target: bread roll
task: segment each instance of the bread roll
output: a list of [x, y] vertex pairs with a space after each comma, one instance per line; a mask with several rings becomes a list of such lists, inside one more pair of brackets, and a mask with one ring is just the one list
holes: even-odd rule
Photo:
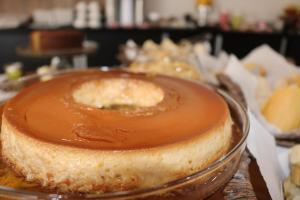
[[263, 114], [268, 121], [283, 131], [290, 131], [300, 127], [300, 87], [296, 85], [288, 85], [279, 88], [270, 96], [262, 110]]

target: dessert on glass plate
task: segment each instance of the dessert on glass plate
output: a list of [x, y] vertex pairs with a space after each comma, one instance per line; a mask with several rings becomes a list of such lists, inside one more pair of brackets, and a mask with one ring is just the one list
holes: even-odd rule
[[[106, 71], [94, 70], [84, 70], [61, 73], [51, 80], [33, 84], [24, 89], [6, 103], [3, 109], [1, 132], [2, 158], [7, 166], [22, 177], [25, 182], [39, 185], [39, 196], [54, 193], [82, 198], [135, 199], [196, 199], [203, 198], [215, 191], [230, 179], [237, 167], [241, 154], [244, 149], [247, 132], [247, 120], [244, 110], [226, 94], [219, 94], [206, 86], [191, 81], [160, 75], [150, 75], [113, 70]], [[238, 122], [234, 125], [232, 116], [239, 116]], [[238, 134], [237, 127], [242, 130]]]

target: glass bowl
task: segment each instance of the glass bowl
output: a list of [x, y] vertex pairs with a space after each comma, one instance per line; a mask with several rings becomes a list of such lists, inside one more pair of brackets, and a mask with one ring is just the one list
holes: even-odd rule
[[[233, 131], [234, 135], [231, 149], [222, 157], [210, 165], [205, 169], [185, 177], [152, 188], [101, 194], [84, 194], [80, 195], [70, 194], [62, 194], [50, 192], [38, 192], [27, 189], [18, 189], [0, 186], [0, 198], [15, 199], [95, 199], [118, 200], [196, 200], [203, 199], [208, 197], [221, 188], [230, 180], [237, 170], [239, 165], [240, 159], [246, 147], [246, 140], [249, 130], [249, 122], [245, 108], [224, 91], [217, 89], [215, 89], [227, 102], [230, 108], [232, 117], [235, 123]], [[2, 84], [0, 89], [11, 90], [17, 91], [34, 83], [39, 81], [40, 77], [37, 75], [33, 75], [29, 76], [26, 76], [15, 82], [9, 82]], [[69, 69], [62, 71], [56, 72], [51, 75], [58, 76], [74, 71]], [[97, 70], [107, 71], [109, 69], [105, 67]]]

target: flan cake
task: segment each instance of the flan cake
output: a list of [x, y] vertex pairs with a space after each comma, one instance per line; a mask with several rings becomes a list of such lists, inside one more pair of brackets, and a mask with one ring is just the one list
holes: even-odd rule
[[43, 30], [41, 31], [35, 31], [31, 32], [30, 37], [30, 45], [32, 50], [37, 52], [62, 50], [75, 49], [82, 48], [82, 44], [84, 39], [84, 35], [82, 32], [74, 30]]
[[232, 136], [232, 122], [229, 110], [225, 100], [209, 88], [197, 83], [177, 78], [160, 75], [146, 75], [114, 70], [107, 72], [88, 70], [69, 73], [45, 82], [35, 84], [23, 90], [15, 97], [6, 103], [4, 108], [1, 137], [3, 158], [10, 167], [30, 181], [35, 181], [45, 188], [57, 190], [61, 192], [99, 193], [117, 191], [121, 191], [158, 186], [165, 183], [191, 174], [207, 167], [226, 153], [230, 147]]

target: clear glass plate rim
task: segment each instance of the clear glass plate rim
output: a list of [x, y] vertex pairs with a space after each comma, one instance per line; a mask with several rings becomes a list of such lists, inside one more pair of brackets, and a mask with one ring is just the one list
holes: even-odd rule
[[[246, 108], [234, 99], [226, 92], [220, 89], [215, 90], [227, 100], [229, 104], [234, 104], [238, 107], [240, 114], [243, 119], [242, 130], [243, 135], [239, 142], [228, 152], [222, 157], [210, 165], [205, 169], [199, 171], [187, 176], [169, 182], [155, 187], [128, 191], [115, 192], [111, 193], [98, 194], [92, 195], [94, 194], [86, 195], [90, 197], [83, 197], [92, 199], [97, 197], [98, 198], [116, 198], [125, 197], [129, 196], [136, 195], [146, 194], [159, 191], [159, 190], [163, 190], [174, 187], [178, 185], [183, 184], [189, 181], [193, 181], [193, 180], [206, 174], [212, 171], [218, 167], [227, 160], [228, 160], [244, 145], [249, 132], [250, 126]], [[48, 193], [29, 191], [22, 189], [17, 189], [1, 186], [0, 187], [0, 194], [13, 194], [24, 195], [28, 197], [45, 197], [58, 198], [71, 196], [73, 195], [63, 194]], [[34, 78], [38, 78], [40, 76], [35, 74], [35, 75], [24, 76], [17, 81], [20, 82], [25, 82], [30, 80]], [[82, 69], [78, 70], [70, 69], [60, 71], [50, 74], [57, 75], [63, 74], [65, 73], [77, 71], [81, 71]], [[107, 71], [111, 70], [107, 67], [101, 67], [99, 68], [91, 68], [88, 70], [95, 70]]]

